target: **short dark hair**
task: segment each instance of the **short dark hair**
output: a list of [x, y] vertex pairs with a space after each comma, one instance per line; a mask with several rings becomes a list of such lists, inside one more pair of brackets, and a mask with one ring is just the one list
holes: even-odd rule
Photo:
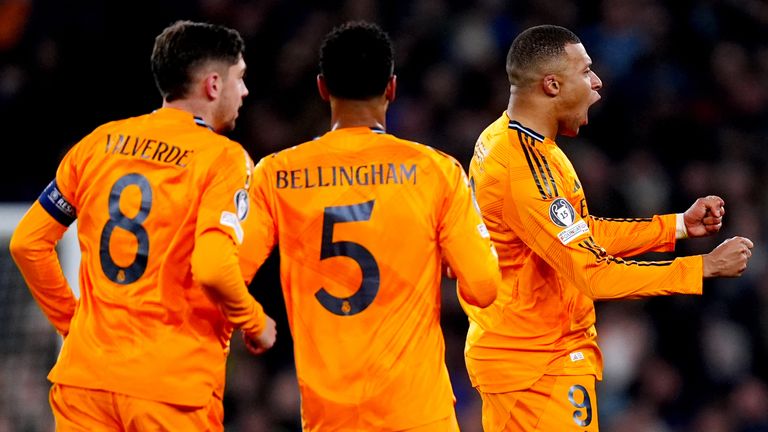
[[508, 77], [511, 85], [523, 87], [530, 84], [545, 72], [544, 67], [548, 65], [554, 60], [560, 59], [564, 55], [566, 44], [577, 44], [581, 43], [580, 39], [571, 31], [563, 27], [552, 25], [541, 25], [526, 29], [517, 36], [512, 43], [507, 56], [506, 68]]
[[332, 96], [344, 99], [365, 100], [384, 94], [388, 82], [394, 71], [393, 48], [389, 37], [381, 28], [374, 24], [359, 21], [346, 23], [333, 29], [325, 38], [321, 46], [319, 68], [324, 78], [329, 92]]
[[164, 29], [162, 33], [156, 37], [151, 59], [152, 70], [157, 87], [164, 99], [170, 101], [184, 98], [188, 93], [194, 69], [210, 61], [217, 61], [229, 65], [237, 64], [244, 51], [244, 41], [237, 31], [223, 26], [189, 21], [177, 21]]

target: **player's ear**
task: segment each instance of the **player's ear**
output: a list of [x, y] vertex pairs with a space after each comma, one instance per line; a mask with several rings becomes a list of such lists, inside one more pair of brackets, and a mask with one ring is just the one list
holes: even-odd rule
[[394, 102], [396, 95], [397, 79], [397, 75], [392, 75], [389, 79], [385, 91], [385, 97], [388, 102]]
[[330, 94], [327, 88], [327, 85], [324, 77], [322, 74], [318, 74], [316, 79], [317, 83], [318, 91], [322, 100], [327, 102], [330, 101]]
[[541, 82], [542, 88], [545, 94], [549, 96], [557, 96], [560, 91], [560, 84], [556, 75], [554, 74], [550, 74], [545, 76], [544, 76]]
[[216, 72], [211, 72], [205, 77], [204, 82], [204, 89], [205, 93], [209, 100], [216, 100], [219, 96], [223, 87], [222, 77]]

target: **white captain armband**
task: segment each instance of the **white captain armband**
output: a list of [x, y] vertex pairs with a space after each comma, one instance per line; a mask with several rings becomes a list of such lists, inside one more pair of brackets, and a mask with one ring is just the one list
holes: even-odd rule
[[63, 195], [58, 187], [55, 178], [44, 190], [38, 199], [42, 207], [56, 220], [64, 226], [69, 226], [75, 221], [77, 217], [75, 208]]
[[685, 225], [683, 213], [676, 213], [676, 239], [684, 239], [688, 237], [687, 229]]

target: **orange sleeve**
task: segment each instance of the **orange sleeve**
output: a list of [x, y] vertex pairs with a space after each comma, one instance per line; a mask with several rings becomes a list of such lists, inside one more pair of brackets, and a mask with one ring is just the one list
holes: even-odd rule
[[466, 302], [474, 306], [485, 307], [491, 304], [495, 300], [501, 279], [496, 252], [491, 243], [489, 234], [475, 203], [467, 177], [462, 168], [455, 162], [448, 172], [448, 190], [445, 194], [446, 200], [443, 213], [438, 226], [440, 247], [451, 268], [457, 275], [459, 293]]
[[27, 212], [17, 226], [10, 241], [10, 252], [21, 272], [34, 298], [48, 319], [60, 334], [66, 336], [69, 331], [70, 322], [74, 314], [77, 301], [63, 274], [59, 260], [54, 247], [68, 229], [44, 209], [40, 202], [36, 201]]
[[248, 218], [251, 211], [248, 191], [251, 187], [253, 165], [247, 153], [239, 146], [229, 146], [214, 163], [209, 183], [202, 195], [195, 235], [195, 244], [191, 260], [191, 268], [194, 279], [202, 285], [206, 294], [219, 309], [230, 324], [252, 336], [258, 336], [263, 329], [266, 321], [266, 316], [261, 306], [249, 293], [238, 262], [238, 255], [244, 236], [243, 224]]
[[635, 256], [647, 252], [669, 252], [675, 249], [676, 235], [675, 237], [676, 219], [675, 214], [657, 215], [650, 218], [640, 218], [620, 219], [589, 216], [586, 221], [595, 240], [611, 255], [625, 257]]
[[609, 254], [594, 238], [588, 225], [574, 209], [572, 203], [561, 197], [542, 197], [529, 175], [510, 175], [510, 188], [507, 192], [503, 210], [504, 220], [531, 249], [564, 277], [571, 281], [584, 294], [593, 299], [625, 298], [673, 294], [700, 294], [702, 290], [703, 273], [701, 256], [680, 257], [672, 261], [627, 261]]
[[266, 324], [266, 316], [260, 304], [249, 294], [248, 289], [242, 278], [237, 258], [237, 247], [231, 238], [219, 231], [210, 230], [200, 235], [196, 240], [191, 262], [191, 268], [194, 279], [202, 285], [204, 290], [211, 300], [217, 305], [228, 322], [236, 328], [241, 328], [246, 334], [256, 336], [260, 334]]
[[240, 251], [240, 264], [244, 279], [249, 283], [277, 243], [277, 232], [272, 210], [273, 206], [271, 199], [269, 177], [267, 171], [268, 158], [273, 156], [267, 156], [258, 163], [253, 172], [254, 184], [250, 198], [251, 206], [250, 216], [244, 223], [245, 236]]

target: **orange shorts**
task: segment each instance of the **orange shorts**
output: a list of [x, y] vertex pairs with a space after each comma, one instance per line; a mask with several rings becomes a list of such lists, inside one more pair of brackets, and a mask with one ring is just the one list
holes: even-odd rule
[[484, 432], [500, 432], [504, 431], [527, 432], [535, 431], [550, 432], [598, 432], [597, 403], [595, 389], [595, 377], [591, 375], [573, 376], [559, 376], [545, 375], [529, 389], [504, 393], [488, 393], [480, 392], [482, 400], [482, 423]]
[[[398, 432], [458, 432], [460, 431], [455, 412], [452, 415], [443, 419], [420, 426], [412, 428], [398, 430]], [[304, 431], [318, 431], [321, 429], [317, 427], [309, 427], [302, 421]], [[348, 426], [333, 427], [334, 430], [351, 430]]]
[[223, 405], [220, 399], [212, 395], [211, 402], [206, 407], [190, 407], [143, 399], [107, 391], [82, 388], [58, 384], [54, 384], [50, 390], [49, 399], [54, 415], [57, 432], [91, 432], [120, 430], [128, 432], [135, 431], [223, 431]]

